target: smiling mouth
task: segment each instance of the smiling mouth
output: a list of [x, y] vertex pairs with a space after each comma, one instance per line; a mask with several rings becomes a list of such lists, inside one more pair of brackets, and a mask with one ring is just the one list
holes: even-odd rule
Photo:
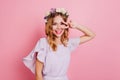
[[61, 34], [63, 30], [55, 30], [56, 34]]

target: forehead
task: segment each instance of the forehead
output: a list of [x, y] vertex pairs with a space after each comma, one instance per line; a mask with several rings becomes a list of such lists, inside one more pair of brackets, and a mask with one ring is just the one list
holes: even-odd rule
[[64, 21], [62, 17], [59, 15], [60, 16], [56, 16], [53, 21], [53, 22], [57, 22], [58, 23], [62, 21]]

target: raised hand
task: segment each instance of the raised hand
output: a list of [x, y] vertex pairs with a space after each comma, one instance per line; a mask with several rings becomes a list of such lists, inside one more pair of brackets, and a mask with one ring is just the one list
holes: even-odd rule
[[72, 21], [73, 20], [69, 20], [67, 21], [69, 28], [73, 28], [73, 29], [77, 27], [79, 25], [77, 23]]

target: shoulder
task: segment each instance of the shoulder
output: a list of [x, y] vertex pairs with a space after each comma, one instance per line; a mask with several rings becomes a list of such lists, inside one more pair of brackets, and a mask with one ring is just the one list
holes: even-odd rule
[[40, 38], [39, 38], [38, 42], [43, 43], [45, 43], [47, 41], [46, 37], [42, 37]]
[[47, 38], [45, 37], [41, 37], [40, 39], [39, 37], [38, 44], [42, 47], [46, 47], [48, 45]]
[[45, 41], [46, 39], [46, 37], [43, 37], [39, 38], [39, 41]]
[[72, 43], [76, 43], [79, 44], [80, 42], [80, 37], [76, 37], [74, 38], [69, 38], [68, 43], [68, 44]]
[[77, 38], [69, 38], [68, 43], [68, 47], [70, 51], [72, 51], [78, 47], [80, 43], [80, 37], [75, 37]]

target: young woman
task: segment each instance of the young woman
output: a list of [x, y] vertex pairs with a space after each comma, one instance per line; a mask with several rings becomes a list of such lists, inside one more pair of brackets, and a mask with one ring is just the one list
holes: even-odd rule
[[[94, 33], [86, 27], [82, 25], [76, 23], [72, 21], [68, 20], [68, 16], [69, 16], [67, 11], [63, 8], [52, 8], [47, 14], [44, 18], [46, 22], [45, 23], [45, 29], [46, 37], [40, 38], [37, 43], [35, 47], [30, 53], [30, 54], [23, 59], [24, 64], [32, 71], [35, 75], [36, 80], [69, 80], [67, 76], [67, 71], [69, 64], [71, 53], [74, 49], [76, 49], [78, 45], [82, 44], [94, 38], [95, 37], [95, 33]], [[69, 33], [69, 28], [76, 29], [83, 32], [84, 34], [84, 35], [74, 38], [70, 38], [68, 37]]]

